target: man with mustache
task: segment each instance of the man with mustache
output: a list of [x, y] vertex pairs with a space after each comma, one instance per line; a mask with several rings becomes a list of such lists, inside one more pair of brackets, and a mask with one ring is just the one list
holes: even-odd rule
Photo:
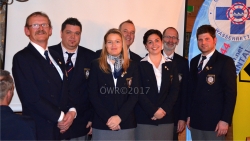
[[164, 47], [163, 52], [164, 57], [171, 60], [177, 65], [178, 75], [179, 75], [180, 87], [177, 100], [173, 108], [174, 116], [174, 134], [173, 138], [174, 140], [178, 140], [178, 134], [182, 132], [185, 129], [186, 125], [186, 121], [187, 117], [186, 112], [187, 91], [188, 79], [188, 71], [189, 73], [188, 64], [188, 60], [185, 58], [175, 53], [175, 49], [179, 42], [179, 38], [178, 31], [173, 27], [167, 27], [163, 32], [163, 43]]
[[[24, 26], [25, 35], [30, 38], [30, 42], [27, 47], [16, 53], [13, 58], [13, 65], [12, 70], [18, 95], [22, 104], [22, 114], [31, 117], [35, 121], [36, 127], [36, 134], [37, 140], [56, 140], [65, 139], [60, 137], [60, 131], [62, 132], [67, 130], [71, 124], [73, 119], [76, 115], [76, 111], [74, 107], [70, 107], [68, 100], [67, 89], [67, 78], [64, 71], [62, 71], [64, 67], [59, 55], [53, 51], [48, 51], [48, 40], [52, 33], [52, 28], [51, 23], [49, 17], [45, 13], [41, 12], [35, 12], [27, 17], [25, 27]], [[65, 125], [59, 129], [57, 126], [59, 123], [63, 123]]]
[[[140, 62], [142, 58], [137, 54], [133, 52], [129, 49], [132, 44], [133, 44], [135, 36], [135, 28], [134, 24], [131, 20], [127, 20], [123, 22], [119, 25], [119, 29], [123, 35], [125, 39], [126, 44], [128, 48], [128, 55], [131, 60], [138, 62]], [[100, 56], [101, 52], [101, 50], [97, 50], [96, 52], [98, 57]]]

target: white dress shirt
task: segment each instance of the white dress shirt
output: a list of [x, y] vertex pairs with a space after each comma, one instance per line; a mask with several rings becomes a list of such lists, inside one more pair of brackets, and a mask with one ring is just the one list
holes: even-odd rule
[[113, 78], [115, 87], [116, 87], [117, 79], [113, 76], [114, 70], [114, 64], [110, 61], [113, 61], [107, 58], [107, 62], [110, 66], [111, 67], [111, 71]]
[[63, 50], [63, 55], [65, 63], [66, 63], [68, 58], [68, 54], [66, 52], [70, 53], [74, 53], [71, 58], [71, 60], [73, 64], [73, 66], [75, 66], [76, 58], [77, 58], [78, 46], [74, 52], [68, 52], [65, 47], [64, 47], [62, 43], [61, 42], [62, 52]]
[[160, 92], [161, 85], [162, 79], [162, 64], [166, 62], [171, 61], [170, 59], [167, 60], [162, 54], [162, 56], [159, 66], [157, 67], [153, 64], [148, 54], [147, 56], [142, 59], [141, 61], [147, 61], [151, 64], [152, 64], [156, 79], [157, 82], [158, 92]]
[[[202, 69], [202, 71], [204, 67], [205, 67], [207, 63], [208, 62], [215, 51], [214, 49], [212, 52], [207, 55], [206, 54], [206, 58], [203, 62]], [[201, 53], [200, 58], [200, 59], [197, 65], [197, 68], [199, 66], [201, 59], [202, 61], [202, 56], [203, 56]]]

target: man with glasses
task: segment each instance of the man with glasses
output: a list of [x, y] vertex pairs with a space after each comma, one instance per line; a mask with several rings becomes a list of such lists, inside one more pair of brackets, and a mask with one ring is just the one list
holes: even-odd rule
[[[18, 95], [22, 104], [22, 114], [29, 116], [34, 119], [36, 126], [36, 136], [38, 140], [49, 140], [64, 139], [60, 137], [60, 130], [66, 130], [70, 125], [71, 121], [66, 119], [75, 117], [76, 113], [74, 108], [67, 105], [68, 101], [67, 93], [66, 76], [63, 70], [63, 60], [60, 60], [60, 56], [56, 52], [52, 51], [48, 52], [47, 47], [49, 37], [52, 33], [52, 29], [50, 20], [48, 16], [44, 13], [40, 12], [35, 12], [27, 17], [26, 22], [24, 29], [26, 36], [30, 38], [30, 42], [27, 47], [16, 53], [13, 58], [13, 66], [12, 70]], [[66, 122], [64, 127], [58, 128], [57, 125], [62, 122]]]
[[186, 112], [187, 90], [188, 80], [188, 71], [189, 73], [188, 65], [188, 60], [181, 56], [176, 53], [175, 54], [175, 49], [179, 42], [179, 38], [178, 31], [173, 27], [167, 27], [163, 32], [163, 46], [164, 46], [163, 50], [163, 54], [166, 59], [169, 59], [173, 61], [177, 66], [180, 84], [180, 90], [179, 88], [178, 98], [173, 108], [174, 116], [174, 133], [173, 138], [174, 140], [178, 140], [178, 134], [182, 132], [185, 129], [186, 125], [186, 121], [187, 117]]

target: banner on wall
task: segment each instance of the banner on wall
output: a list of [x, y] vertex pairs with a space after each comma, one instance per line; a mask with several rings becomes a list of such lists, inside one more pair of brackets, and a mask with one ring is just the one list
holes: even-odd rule
[[232, 57], [235, 62], [236, 71], [238, 75], [243, 66], [248, 58], [250, 54], [250, 0], [205, 0], [202, 6], [199, 11], [193, 29], [190, 41], [189, 52], [189, 61], [198, 54], [200, 53], [197, 45], [196, 32], [199, 26], [206, 24], [212, 25], [216, 30], [216, 34], [217, 40], [216, 49], [223, 54]]
[[[201, 25], [208, 24], [212, 26], [216, 29], [216, 34], [217, 40], [216, 49], [221, 53], [231, 57], [235, 63], [237, 76], [242, 69], [246, 61], [247, 61], [250, 54], [250, 0], [205, 0], [203, 4], [200, 9], [194, 24], [190, 41], [189, 51], [189, 55], [188, 57], [190, 61], [194, 57], [200, 53], [197, 43], [196, 35], [196, 31]], [[192, 141], [190, 132], [187, 128], [187, 136], [186, 141]]]

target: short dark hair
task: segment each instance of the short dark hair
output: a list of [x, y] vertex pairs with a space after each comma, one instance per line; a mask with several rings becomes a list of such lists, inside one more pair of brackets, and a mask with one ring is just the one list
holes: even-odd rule
[[162, 42], [162, 35], [160, 31], [156, 29], [151, 29], [149, 30], [144, 34], [143, 39], [143, 44], [146, 45], [148, 38], [150, 35], [155, 34], [160, 37], [160, 38]]
[[204, 25], [200, 26], [197, 30], [196, 36], [198, 40], [198, 37], [200, 34], [209, 33], [213, 39], [214, 38], [216, 37], [216, 32], [215, 28], [210, 25]]
[[171, 29], [175, 30], [177, 33], [177, 37], [179, 40], [179, 34], [177, 30], [173, 27], [167, 27], [163, 32], [163, 36], [165, 34], [166, 30]]
[[38, 11], [36, 12], [35, 12], [29, 15], [26, 19], [25, 27], [29, 27], [29, 23], [28, 23], [30, 18], [34, 16], [41, 16], [47, 18], [49, 23], [48, 23], [50, 27], [52, 27], [51, 22], [47, 14], [39, 11]]
[[129, 23], [134, 25], [134, 23], [130, 20], [129, 19], [123, 22], [119, 25], [119, 30], [121, 30], [122, 25], [125, 23]]
[[13, 89], [14, 83], [13, 78], [11, 77], [9, 72], [5, 70], [2, 70], [1, 68], [0, 73], [0, 100], [4, 100], [3, 99], [6, 95], [9, 90]]
[[80, 22], [77, 18], [69, 17], [71, 18], [68, 18], [62, 23], [61, 30], [62, 31], [65, 29], [67, 24], [72, 25], [79, 26], [81, 31], [82, 31], [82, 26]]

